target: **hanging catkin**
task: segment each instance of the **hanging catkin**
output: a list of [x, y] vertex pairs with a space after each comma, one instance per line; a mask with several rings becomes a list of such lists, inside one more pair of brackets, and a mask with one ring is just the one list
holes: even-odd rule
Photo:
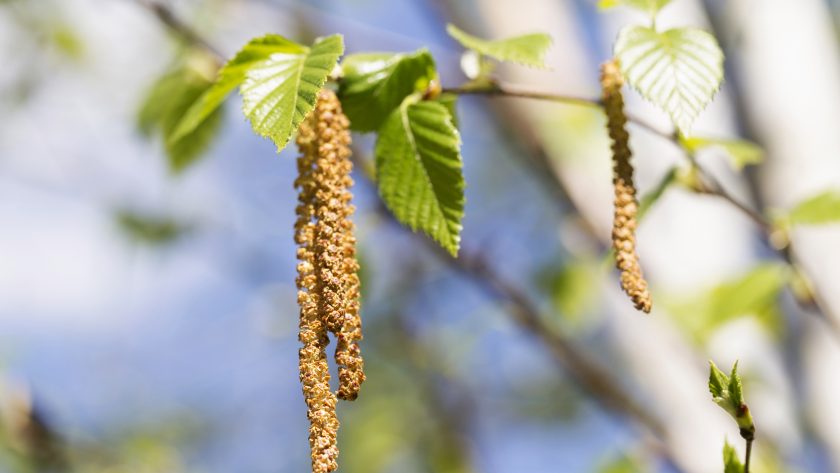
[[630, 160], [629, 135], [625, 128], [627, 120], [624, 111], [624, 105], [621, 89], [624, 82], [617, 60], [611, 60], [601, 66], [601, 82], [603, 93], [603, 101], [608, 120], [608, 129], [612, 144], [614, 175], [613, 181], [615, 194], [612, 238], [617, 267], [621, 273], [620, 279], [622, 288], [629, 296], [637, 309], [649, 313], [652, 306], [651, 296], [641, 270], [637, 253], [635, 236], [638, 206], [633, 179], [633, 168]]
[[354, 225], [350, 219], [355, 210], [351, 204], [353, 179], [349, 176], [351, 171], [349, 121], [342, 112], [340, 103], [332, 91], [324, 89], [320, 94], [313, 118], [319, 143], [318, 155], [314, 167], [314, 176], [319, 185], [315, 195], [316, 209], [316, 265], [322, 293], [322, 310], [328, 329], [335, 334], [337, 342], [335, 356], [339, 374], [338, 398], [348, 400], [355, 399], [365, 377], [358, 342], [362, 337], [359, 309], [359, 292], [358, 265], [355, 253]]
[[348, 122], [334, 93], [326, 89], [320, 92], [314, 109], [300, 127], [297, 142], [301, 155], [298, 160], [298, 176], [294, 186], [299, 189], [299, 204], [296, 209], [295, 240], [298, 246], [298, 299], [300, 307], [300, 376], [310, 424], [309, 436], [313, 473], [325, 473], [337, 470], [337, 432], [339, 424], [336, 414], [336, 395], [331, 391], [326, 349], [329, 342], [328, 331], [336, 334], [336, 360], [339, 367], [339, 397], [354, 400], [365, 377], [358, 342], [361, 338], [361, 324], [359, 316], [359, 295], [358, 264], [355, 257], [354, 228], [350, 218], [355, 208], [350, 204], [352, 179], [348, 176], [353, 167], [350, 161]]

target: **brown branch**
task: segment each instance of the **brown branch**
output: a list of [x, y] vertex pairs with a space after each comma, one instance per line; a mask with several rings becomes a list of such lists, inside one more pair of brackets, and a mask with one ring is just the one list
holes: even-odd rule
[[[773, 225], [764, 215], [748, 206], [735, 197], [705, 168], [698, 163], [691, 152], [683, 146], [676, 131], [666, 131], [636, 116], [628, 115], [629, 122], [672, 143], [682, 151], [700, 177], [701, 182], [694, 190], [699, 193], [715, 196], [722, 199], [753, 222], [761, 230], [763, 240], [768, 247], [774, 250], [779, 258], [810, 280], [796, 260], [794, 247], [791, 241], [781, 248], [772, 243]], [[524, 90], [515, 86], [491, 83], [475, 87], [470, 86], [442, 89], [446, 92], [461, 95], [483, 95], [493, 97], [509, 97], [533, 99], [603, 109], [603, 105], [599, 99], [553, 93]], [[823, 296], [815, 289], [812, 305], [817, 312], [817, 316], [827, 324], [836, 338], [840, 341], [840, 322], [831, 314]]]
[[226, 60], [225, 56], [209, 42], [191, 27], [180, 19], [168, 6], [157, 0], [136, 0], [137, 3], [150, 11], [158, 20], [162, 25], [174, 35], [180, 38], [185, 44], [202, 49], [214, 57], [219, 65], [223, 64]]

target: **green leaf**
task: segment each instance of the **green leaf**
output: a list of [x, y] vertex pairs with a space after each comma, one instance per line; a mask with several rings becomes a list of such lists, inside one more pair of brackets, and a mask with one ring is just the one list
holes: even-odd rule
[[711, 360], [710, 363], [709, 390], [715, 403], [723, 409], [735, 420], [741, 431], [741, 435], [746, 438], [750, 437], [754, 434], [755, 430], [753, 419], [744, 399], [741, 379], [737, 372], [738, 362], [734, 364], [731, 372], [728, 376], [721, 371]]
[[724, 473], [744, 473], [744, 466], [741, 462], [735, 449], [728, 441], [725, 441], [723, 451]]
[[729, 376], [729, 383], [728, 390], [730, 394], [733, 404], [741, 406], [740, 405], [744, 404], [743, 389], [741, 380], [737, 373], [738, 362], [736, 361], [733, 366], [733, 367]]
[[702, 30], [694, 28], [678, 28], [660, 32], [652, 28], [640, 26], [628, 26], [620, 31], [614, 49], [615, 54], [621, 63], [622, 71], [630, 85], [638, 91], [647, 99], [668, 113], [682, 135], [688, 136], [694, 120], [712, 99], [719, 88], [723, 78], [723, 54], [714, 36]]
[[245, 71], [245, 78], [239, 88], [243, 99], [243, 112], [249, 119], [256, 134], [272, 139], [280, 150], [285, 147], [294, 132], [314, 106], [317, 96], [344, 50], [342, 36], [334, 35], [317, 39], [309, 49], [276, 35], [270, 35], [257, 40], [250, 49], [264, 58], [250, 63]]
[[210, 144], [221, 124], [222, 110], [216, 110], [208, 116], [192, 130], [179, 136], [174, 136], [175, 129], [187, 111], [211, 86], [212, 64], [208, 64], [206, 56], [198, 56], [192, 55], [158, 79], [147, 94], [138, 116], [138, 127], [148, 138], [158, 131], [163, 138], [170, 168], [173, 172], [180, 172], [197, 160]]
[[417, 96], [406, 99], [389, 117], [381, 128], [375, 150], [378, 185], [382, 199], [398, 220], [414, 230], [420, 229], [439, 243], [454, 256], [458, 253], [464, 206], [464, 179], [462, 173], [462, 159], [460, 153], [460, 137], [447, 108], [439, 103], [428, 101], [417, 102]]
[[709, 389], [714, 401], [723, 400], [726, 391], [729, 385], [729, 377], [719, 369], [713, 361], [710, 361], [710, 366]]
[[443, 93], [434, 100], [443, 105], [448, 111], [451, 117], [452, 117], [453, 123], [456, 128], [459, 126], [458, 123], [457, 105], [458, 95], [450, 93]]
[[644, 469], [640, 462], [627, 455], [619, 455], [609, 461], [604, 463], [596, 469], [597, 473], [643, 473]]
[[254, 65], [267, 60], [273, 54], [303, 54], [306, 48], [277, 35], [268, 35], [250, 41], [230, 60], [220, 69], [215, 81], [184, 115], [173, 134], [173, 139], [177, 139], [191, 132], [208, 118], [214, 111], [220, 107], [229, 94], [245, 80], [246, 72]]
[[650, 14], [654, 15], [665, 6], [671, 2], [671, 0], [599, 0], [598, 4], [598, 8], [604, 10], [621, 6], [626, 6], [634, 8]]
[[127, 210], [120, 210], [113, 216], [119, 228], [129, 237], [138, 242], [152, 246], [161, 246], [172, 242], [191, 230], [190, 226], [181, 223], [168, 217], [164, 217], [139, 213], [135, 211]]
[[820, 225], [840, 222], [840, 189], [831, 189], [818, 194], [799, 203], [789, 212], [788, 217], [790, 223], [804, 225]]
[[654, 205], [677, 180], [679, 169], [676, 167], [672, 167], [662, 178], [654, 189], [644, 195], [640, 200], [637, 220], [640, 221], [644, 218]]
[[349, 55], [342, 62], [343, 77], [340, 83], [339, 92], [343, 110], [350, 120], [351, 129], [363, 132], [377, 131], [382, 124], [407, 96], [425, 90], [431, 81], [437, 78], [434, 60], [428, 50], [422, 49], [409, 54], [380, 53], [368, 53]]
[[729, 322], [741, 317], [753, 317], [772, 334], [781, 333], [781, 316], [778, 305], [778, 297], [788, 280], [790, 274], [786, 267], [780, 264], [768, 263], [759, 265], [744, 275], [731, 279], [700, 293], [694, 292], [689, 296], [680, 301], [666, 303], [686, 330], [690, 334], [700, 342], [704, 342], [716, 329]]
[[571, 261], [560, 268], [553, 269], [545, 274], [547, 289], [551, 296], [552, 304], [567, 322], [581, 324], [586, 321], [584, 315], [595, 306], [597, 299], [597, 291], [600, 274], [597, 260], [582, 259]]
[[733, 168], [738, 171], [742, 170], [745, 166], [759, 164], [764, 160], [764, 151], [757, 145], [749, 141], [734, 139], [722, 139], [702, 137], [681, 138], [681, 143], [688, 151], [693, 152], [708, 148], [721, 148], [726, 152], [730, 159]]
[[538, 68], [545, 68], [544, 59], [546, 53], [552, 42], [550, 35], [540, 33], [529, 34], [495, 41], [484, 40], [468, 34], [451, 24], [447, 24], [447, 33], [466, 48], [501, 61], [512, 62]]

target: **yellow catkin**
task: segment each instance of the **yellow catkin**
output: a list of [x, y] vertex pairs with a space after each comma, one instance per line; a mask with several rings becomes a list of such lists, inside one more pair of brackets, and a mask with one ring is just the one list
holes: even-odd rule
[[315, 267], [316, 262], [315, 247], [315, 196], [318, 185], [313, 176], [313, 168], [317, 155], [318, 144], [312, 120], [305, 120], [298, 133], [297, 143], [302, 155], [298, 158], [298, 177], [294, 184], [299, 190], [299, 201], [295, 226], [295, 240], [298, 246], [297, 255], [299, 261], [297, 269], [298, 302], [300, 306], [300, 324], [299, 339], [303, 346], [299, 352], [299, 371], [310, 424], [309, 438], [313, 473], [324, 473], [336, 470], [338, 457], [337, 432], [339, 425], [336, 413], [336, 397], [330, 388], [330, 377], [326, 351], [329, 341], [326, 325], [319, 308], [320, 304], [319, 285]]
[[608, 120], [608, 129], [612, 144], [614, 175], [615, 206], [612, 236], [617, 268], [621, 271], [620, 279], [622, 288], [632, 300], [636, 309], [649, 313], [652, 306], [652, 299], [642, 272], [636, 248], [636, 233], [638, 205], [633, 178], [633, 168], [630, 160], [632, 154], [629, 145], [629, 135], [625, 128], [627, 120], [624, 110], [624, 105], [621, 89], [624, 82], [617, 59], [603, 63], [601, 70], [601, 82], [603, 93], [603, 101]]
[[335, 334], [337, 340], [335, 355], [339, 376], [338, 398], [348, 400], [355, 399], [365, 378], [362, 359], [358, 343], [362, 339], [361, 321], [359, 311], [359, 292], [358, 265], [356, 257], [354, 226], [351, 219], [355, 209], [351, 203], [353, 179], [349, 176], [351, 171], [349, 122], [341, 109], [340, 103], [332, 91], [326, 89], [321, 92], [313, 114], [318, 140], [318, 157], [314, 166], [314, 176], [319, 185], [315, 195], [317, 225], [315, 230], [317, 257], [316, 266], [322, 293], [321, 307], [329, 330]]
[[[295, 239], [298, 246], [298, 300], [300, 307], [300, 375], [310, 423], [310, 442], [313, 473], [331, 472], [337, 469], [337, 432], [339, 424], [336, 414], [337, 398], [354, 400], [365, 377], [358, 343], [362, 338], [359, 308], [359, 292], [358, 265], [355, 253], [354, 227], [351, 218], [355, 208], [351, 205], [351, 173], [349, 124], [334, 93], [326, 89], [319, 92], [315, 108], [300, 126], [297, 142], [301, 155], [298, 160], [298, 177], [294, 185], [299, 191], [299, 203], [296, 210]], [[329, 343], [328, 331], [336, 335], [336, 361], [339, 373], [339, 388], [337, 396], [331, 391], [326, 349]]]

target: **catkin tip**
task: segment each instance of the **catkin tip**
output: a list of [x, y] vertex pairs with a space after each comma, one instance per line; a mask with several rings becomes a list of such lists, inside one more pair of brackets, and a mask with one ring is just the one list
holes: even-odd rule
[[609, 135], [612, 141], [614, 200], [614, 214], [612, 236], [612, 242], [615, 253], [616, 266], [621, 272], [620, 280], [622, 289], [627, 293], [637, 310], [649, 313], [652, 307], [652, 300], [647, 283], [643, 276], [636, 248], [636, 236], [638, 205], [633, 178], [633, 169], [631, 161], [632, 153], [629, 146], [629, 135], [625, 128], [627, 120], [624, 110], [624, 103], [621, 91], [624, 81], [617, 59], [603, 63], [601, 70], [601, 82]]

